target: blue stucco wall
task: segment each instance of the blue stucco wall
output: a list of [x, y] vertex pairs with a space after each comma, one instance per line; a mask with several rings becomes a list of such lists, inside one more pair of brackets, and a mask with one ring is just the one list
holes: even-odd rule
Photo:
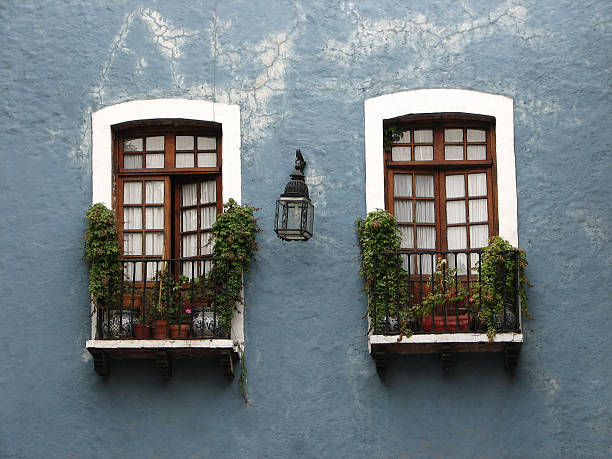
[[[612, 455], [610, 313], [612, 201], [609, 180], [612, 173], [610, 121], [611, 9], [609, 1], [484, 1], [390, 2], [284, 1], [42, 2], [26, 0], [0, 2], [0, 124], [2, 128], [0, 183], [0, 457], [469, 457], [604, 457]], [[173, 380], [164, 385], [151, 362], [116, 362], [109, 381], [100, 380], [83, 345], [90, 334], [86, 267], [82, 260], [83, 217], [91, 196], [91, 112], [122, 101], [162, 97], [200, 98], [241, 105], [243, 200], [260, 208], [259, 258], [246, 278], [246, 352], [250, 406], [242, 403], [237, 380], [227, 384], [215, 362], [176, 361]], [[387, 379], [381, 381], [367, 352], [365, 306], [353, 221], [365, 213], [363, 102], [366, 98], [413, 88], [464, 88], [505, 95], [514, 99], [520, 246], [529, 253], [530, 309], [536, 320], [526, 324], [524, 348], [515, 375], [505, 373], [499, 355], [458, 355], [448, 376], [441, 371], [436, 356], [390, 358]], [[273, 205], [287, 180], [298, 146], [308, 160], [308, 181], [316, 211], [316, 235], [305, 244], [280, 242], [273, 233]]]

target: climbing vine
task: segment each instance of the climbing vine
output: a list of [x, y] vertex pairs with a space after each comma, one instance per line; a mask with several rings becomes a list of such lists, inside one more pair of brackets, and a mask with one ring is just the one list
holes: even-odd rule
[[85, 235], [85, 258], [90, 268], [89, 285], [89, 292], [97, 305], [103, 305], [105, 299], [114, 297], [120, 284], [121, 275], [121, 266], [119, 262], [121, 255], [121, 251], [118, 237], [119, 233], [115, 213], [107, 208], [101, 203], [97, 203], [86, 212], [87, 227]]
[[403, 129], [396, 125], [385, 125], [383, 129], [383, 145], [384, 151], [390, 151], [393, 143], [399, 141], [403, 133]]

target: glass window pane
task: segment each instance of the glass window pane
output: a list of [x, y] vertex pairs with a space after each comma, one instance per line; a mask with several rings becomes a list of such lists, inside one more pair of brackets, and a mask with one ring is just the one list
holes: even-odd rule
[[188, 167], [194, 167], [194, 154], [192, 153], [176, 153], [176, 166], [177, 168]]
[[435, 249], [436, 238], [435, 237], [435, 228], [427, 226], [417, 226], [417, 248], [422, 249]]
[[445, 129], [444, 132], [444, 141], [447, 142], [463, 142], [463, 129]]
[[422, 161], [433, 160], [433, 146], [414, 146], [415, 161]]
[[446, 198], [456, 198], [465, 196], [465, 184], [463, 175], [446, 175]]
[[217, 165], [217, 158], [216, 153], [198, 153], [197, 155], [198, 163], [198, 167], [216, 167]]
[[164, 200], [164, 181], [146, 181], [145, 184], [146, 204], [163, 204]]
[[470, 142], [485, 142], [486, 140], [486, 132], [485, 130], [477, 129], [467, 129], [467, 141]]
[[182, 236], [182, 257], [192, 257], [197, 256], [197, 234], [186, 235]]
[[412, 195], [412, 174], [394, 174], [394, 196], [411, 197]]
[[403, 248], [414, 248], [413, 226], [401, 225], [399, 227], [401, 234], [402, 239], [401, 246]]
[[478, 173], [476, 174], [468, 174], [468, 196], [483, 196], [487, 195], [486, 173]]
[[198, 150], [216, 150], [216, 137], [198, 137], [197, 142]]
[[193, 150], [194, 148], [194, 137], [192, 136], [178, 136], [177, 134], [176, 139], [176, 150]]
[[484, 145], [468, 145], [467, 148], [467, 159], [470, 160], [482, 160], [486, 159], [486, 146]]
[[448, 224], [466, 223], [465, 206], [465, 201], [447, 201], [446, 206], [447, 206], [446, 213], [447, 213], [446, 218]]
[[142, 168], [142, 155], [140, 154], [128, 154], [124, 155], [124, 168], [127, 169], [137, 169]]
[[201, 189], [201, 195], [200, 204], [204, 204], [216, 202], [216, 182], [213, 180], [210, 181], [202, 182], [200, 187]]
[[214, 246], [214, 240], [211, 233], [200, 233], [200, 255], [208, 255], [212, 254]]
[[194, 184], [188, 184], [182, 185], [181, 196], [182, 197], [181, 202], [182, 206], [189, 206], [197, 204], [197, 186], [194, 182]]
[[142, 281], [142, 262], [133, 263], [135, 262], [126, 262], [124, 265], [124, 277], [127, 282], [137, 281], [135, 282]]
[[133, 139], [127, 140], [124, 143], [124, 152], [144, 151], [143, 150], [143, 139], [141, 138], [137, 138]]
[[463, 160], [463, 146], [461, 145], [445, 145], [444, 149], [445, 153], [445, 159], [448, 160]]
[[142, 225], [142, 209], [139, 207], [124, 207], [124, 229], [141, 229]]
[[161, 154], [146, 154], [146, 168], [164, 168], [164, 155], [163, 153]]
[[124, 184], [124, 191], [123, 202], [126, 204], [142, 204], [142, 182], [125, 181]]
[[411, 159], [411, 147], [407, 146], [400, 146], [398, 147], [392, 147], [392, 161], [410, 161]]
[[421, 223], [435, 223], [434, 205], [434, 201], [425, 201], [417, 200], [416, 203], [416, 222]]
[[465, 226], [461, 226], [457, 227], [447, 227], [447, 240], [448, 250], [458, 250], [467, 248], [467, 234]]
[[160, 232], [151, 233], [150, 231], [145, 234], [145, 255], [162, 255], [164, 238], [163, 239], [164, 234]]
[[450, 269], [456, 269], [458, 275], [463, 275], [467, 274], [467, 254], [463, 253], [447, 254], [448, 265]]
[[413, 222], [413, 211], [412, 200], [394, 200], [394, 214], [398, 222]]
[[162, 268], [162, 264], [158, 262], [147, 262], [145, 267], [146, 269], [146, 278], [148, 281], [152, 281], [157, 279], [157, 276], [159, 272], [160, 272]]
[[154, 137], [147, 137], [146, 140], [146, 150], [149, 151], [164, 151], [164, 136], [156, 136]]
[[205, 207], [201, 208], [201, 229], [208, 229], [212, 227], [216, 220], [216, 207], [212, 206], [208, 206], [210, 207]]
[[482, 248], [487, 246], [488, 238], [488, 225], [474, 225], [470, 227], [470, 244], [471, 248]]
[[433, 130], [426, 129], [428, 130], [415, 130], [414, 133], [414, 142], [417, 143], [432, 143], [433, 141]]
[[396, 142], [392, 142], [395, 143], [410, 143], [410, 130], [407, 130], [403, 132], [402, 133], [399, 140]]
[[124, 255], [142, 255], [142, 233], [124, 233]]
[[433, 175], [415, 175], [415, 197], [434, 197], [434, 179]]
[[197, 209], [191, 209], [183, 210], [181, 214], [181, 231], [197, 231]]
[[488, 212], [487, 199], [478, 199], [474, 200], [469, 200], [469, 222], [483, 222], [488, 221]]
[[146, 207], [145, 218], [146, 229], [164, 229], [164, 211], [163, 207]]

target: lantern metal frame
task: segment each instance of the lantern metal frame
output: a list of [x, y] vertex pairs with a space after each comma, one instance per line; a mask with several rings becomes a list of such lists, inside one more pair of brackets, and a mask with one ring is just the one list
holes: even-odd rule
[[304, 171], [306, 164], [299, 148], [296, 152], [296, 159], [295, 170], [290, 174], [291, 179], [287, 184], [284, 192], [276, 202], [274, 230], [278, 237], [286, 241], [306, 241], [312, 237], [314, 224], [314, 206], [310, 201], [308, 188], [305, 182]]

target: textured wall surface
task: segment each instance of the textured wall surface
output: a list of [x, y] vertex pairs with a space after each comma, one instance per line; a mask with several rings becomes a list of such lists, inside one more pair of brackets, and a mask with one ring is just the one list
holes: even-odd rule
[[[611, 10], [609, 1], [453, 1], [421, 2], [259, 1], [22, 1], [0, 2], [0, 121], [2, 129], [0, 180], [0, 420], [0, 457], [17, 457], [468, 457], [603, 457], [612, 455], [610, 313], [612, 200], [610, 190], [612, 136], [610, 126]], [[261, 208], [258, 261], [246, 279], [246, 353], [250, 407], [241, 401], [237, 379], [226, 384], [215, 361], [176, 361], [173, 380], [163, 384], [151, 361], [117, 362], [108, 381], [98, 378], [84, 344], [89, 335], [87, 272], [83, 257], [84, 214], [91, 197], [91, 111], [124, 101], [162, 97], [200, 98], [241, 105], [243, 201]], [[381, 382], [367, 351], [364, 293], [358, 272], [359, 254], [352, 223], [365, 212], [363, 103], [366, 98], [409, 89], [439, 87], [473, 89], [514, 98], [520, 246], [528, 252], [532, 322], [526, 323], [523, 351], [515, 375], [505, 373], [499, 355], [458, 355], [448, 376], [441, 371], [436, 356], [391, 358], [387, 378]], [[307, 243], [283, 243], [273, 234], [273, 204], [285, 185], [298, 146], [308, 160], [307, 179], [316, 209], [315, 236]]]

